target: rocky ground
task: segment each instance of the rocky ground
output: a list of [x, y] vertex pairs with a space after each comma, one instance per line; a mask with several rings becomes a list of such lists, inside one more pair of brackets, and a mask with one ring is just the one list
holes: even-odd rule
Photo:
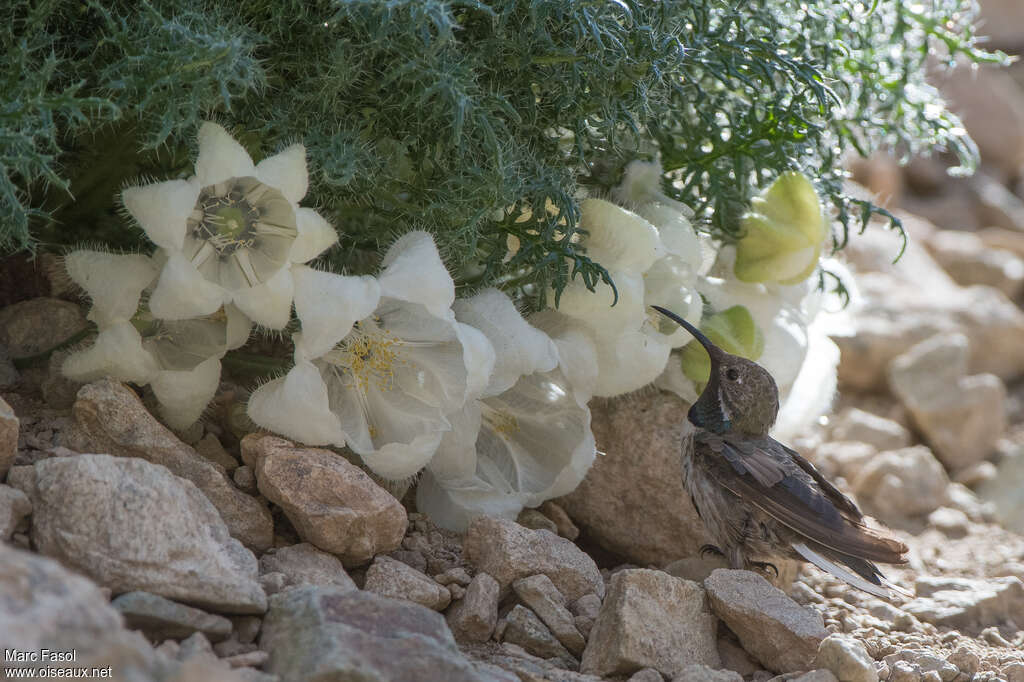
[[[185, 433], [172, 433], [149, 414], [146, 395], [110, 380], [77, 386], [59, 376], [60, 352], [43, 361], [24, 361], [79, 334], [87, 324], [74, 293], [61, 288], [52, 258], [0, 260], [0, 642], [6, 652], [75, 651], [74, 662], [4, 660], [0, 667], [109, 667], [113, 679], [146, 681], [269, 680], [454, 680], [663, 681], [1024, 682], [1024, 144], [1024, 68], [945, 84], [984, 153], [983, 171], [968, 181], [947, 178], [941, 158], [901, 168], [881, 156], [854, 168], [865, 192], [890, 200], [913, 239], [902, 260], [892, 263], [899, 239], [876, 224], [852, 240], [843, 254], [863, 294], [833, 338], [841, 348], [840, 392], [833, 411], [792, 443], [871, 514], [910, 545], [909, 564], [885, 572], [910, 595], [882, 602], [809, 567], [780, 565], [780, 576], [728, 570], [695, 552], [707, 540], [678, 479], [678, 442], [686, 404], [654, 389], [592, 406], [600, 456], [578, 491], [511, 520], [479, 519], [462, 535], [442, 531], [344, 457], [243, 429], [237, 417], [239, 389], [226, 381], [208, 420]], [[1024, 12], [1013, 2], [985, 4], [999, 27]]]

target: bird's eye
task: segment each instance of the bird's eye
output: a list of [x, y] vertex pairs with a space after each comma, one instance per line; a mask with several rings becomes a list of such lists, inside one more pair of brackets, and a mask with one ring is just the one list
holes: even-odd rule
[[739, 377], [739, 373], [737, 369], [733, 368], [728, 368], [726, 371], [726, 378], [731, 381], [736, 381]]

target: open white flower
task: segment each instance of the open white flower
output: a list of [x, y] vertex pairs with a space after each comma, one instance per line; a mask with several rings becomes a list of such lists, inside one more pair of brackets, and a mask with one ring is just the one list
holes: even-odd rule
[[419, 480], [416, 505], [439, 525], [454, 530], [464, 530], [473, 516], [486, 515], [515, 518], [524, 506], [536, 506], [546, 500], [568, 493], [579, 484], [592, 462], [596, 452], [587, 403], [592, 393], [597, 371], [595, 351], [586, 332], [565, 326], [554, 340], [522, 319], [509, 297], [492, 289], [457, 304], [458, 318], [482, 330], [499, 350], [492, 380], [484, 396], [451, 417], [452, 430], [444, 435], [440, 447]]
[[157, 266], [146, 256], [120, 255], [84, 250], [71, 253], [64, 259], [69, 276], [86, 291], [94, 303], [88, 317], [97, 324], [98, 334], [91, 347], [69, 355], [62, 368], [63, 374], [76, 381], [87, 382], [106, 376], [152, 387], [164, 420], [174, 428], [185, 428], [198, 419], [217, 389], [220, 375], [220, 360], [228, 350], [241, 346], [248, 336], [252, 323], [236, 308], [230, 305], [212, 315], [194, 319], [175, 321], [157, 319], [147, 310], [138, 311], [141, 294], [156, 278]]
[[454, 286], [428, 233], [414, 231], [397, 240], [387, 254], [379, 278], [345, 277], [296, 266], [296, 309], [304, 331], [295, 335], [295, 367], [284, 377], [263, 385], [250, 398], [248, 412], [255, 423], [310, 445], [349, 446], [379, 477], [399, 481], [415, 474], [431, 459], [450, 423], [447, 417], [483, 391], [493, 368], [495, 353], [483, 333], [457, 322], [450, 307], [454, 299]]
[[162, 251], [163, 267], [149, 303], [152, 312], [161, 319], [185, 319], [209, 314], [232, 302], [251, 319], [269, 328], [282, 329], [289, 319], [294, 289], [289, 267], [294, 263], [306, 263], [337, 241], [336, 231], [314, 210], [297, 206], [309, 187], [304, 146], [295, 144], [255, 165], [242, 146], [219, 125], [205, 122], [199, 131], [199, 153], [193, 177], [124, 189], [123, 203], [149, 237]]

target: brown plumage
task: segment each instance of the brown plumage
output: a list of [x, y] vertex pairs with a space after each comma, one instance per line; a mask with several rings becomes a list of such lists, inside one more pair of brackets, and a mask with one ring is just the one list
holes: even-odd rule
[[779, 409], [777, 386], [769, 373], [757, 363], [722, 351], [688, 322], [655, 305], [655, 309], [686, 328], [706, 348], [712, 361], [708, 384], [687, 415], [695, 429], [683, 437], [682, 449], [683, 481], [697, 511], [716, 545], [705, 548], [723, 554], [733, 568], [767, 567], [774, 558], [805, 560], [858, 588], [887, 599], [890, 585], [873, 562], [905, 564], [906, 545], [886, 531], [867, 527], [857, 506], [822, 476], [808, 460], [768, 435]]

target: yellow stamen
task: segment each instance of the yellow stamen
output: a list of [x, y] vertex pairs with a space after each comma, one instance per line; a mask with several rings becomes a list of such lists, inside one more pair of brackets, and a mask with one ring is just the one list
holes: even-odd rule
[[357, 388], [365, 390], [372, 384], [382, 390], [389, 390], [393, 387], [395, 365], [403, 362], [400, 350], [404, 343], [388, 330], [379, 327], [380, 318], [374, 317], [357, 323], [350, 334], [333, 350], [326, 355], [325, 359], [332, 364], [347, 369]]

